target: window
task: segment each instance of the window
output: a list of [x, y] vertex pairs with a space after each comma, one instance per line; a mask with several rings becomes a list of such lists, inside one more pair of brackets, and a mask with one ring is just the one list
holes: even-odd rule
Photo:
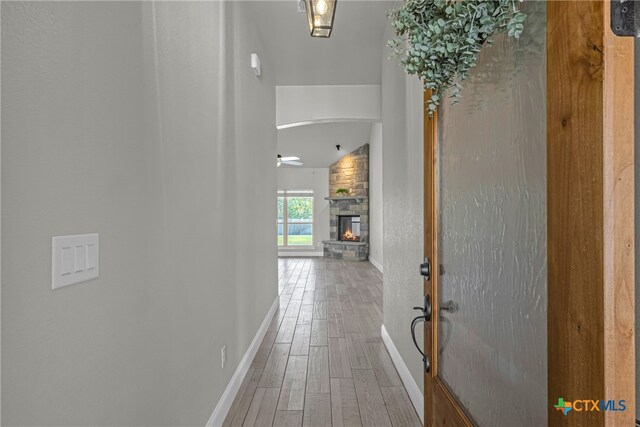
[[277, 206], [277, 216], [278, 246], [313, 246], [313, 191], [303, 190], [298, 191], [278, 191]]

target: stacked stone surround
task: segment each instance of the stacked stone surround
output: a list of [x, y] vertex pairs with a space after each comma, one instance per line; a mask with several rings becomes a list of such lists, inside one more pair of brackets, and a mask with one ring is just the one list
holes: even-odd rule
[[[369, 187], [369, 144], [365, 144], [342, 158], [330, 166], [329, 178], [330, 198], [330, 240], [323, 241], [324, 255], [327, 258], [357, 261], [367, 261], [369, 251], [369, 205], [368, 201]], [[359, 242], [346, 242], [338, 240], [338, 219], [339, 215], [360, 215], [360, 229], [361, 233]], [[350, 189], [350, 194], [344, 197], [338, 196], [335, 191], [340, 188]]]
[[358, 204], [354, 199], [344, 200], [339, 200], [333, 199], [330, 208], [330, 241], [338, 241], [338, 216], [345, 215], [343, 216], [360, 215], [360, 243], [369, 243], [369, 209], [368, 198], [363, 198]]
[[337, 197], [336, 189], [345, 188], [350, 190], [349, 196], [353, 197], [358, 196], [369, 196], [369, 144], [365, 144], [354, 151], [346, 155], [336, 162], [331, 165], [329, 169], [329, 183], [330, 197]]

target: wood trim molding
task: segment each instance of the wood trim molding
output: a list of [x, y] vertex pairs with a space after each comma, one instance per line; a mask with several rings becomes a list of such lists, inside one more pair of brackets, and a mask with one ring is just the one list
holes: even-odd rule
[[[439, 298], [438, 293], [439, 280], [438, 231], [438, 199], [437, 170], [437, 111], [430, 118], [425, 107], [423, 111], [424, 115], [424, 210], [425, 231], [424, 254], [431, 260], [431, 281], [424, 281], [424, 294], [431, 296], [432, 312], [432, 320], [429, 326], [424, 328], [424, 350], [431, 358], [431, 373], [424, 373], [424, 426], [440, 426], [469, 427], [473, 425], [471, 420], [444, 383], [438, 376], [438, 350], [437, 346], [438, 328]], [[424, 91], [424, 106], [431, 95], [430, 91]]]
[[[424, 256], [430, 259], [432, 267], [432, 281], [423, 281], [424, 295], [430, 295], [432, 303], [432, 313], [437, 313], [437, 288], [436, 284], [438, 272], [437, 244], [435, 237], [437, 233], [436, 192], [437, 188], [436, 181], [436, 113], [430, 118], [426, 113], [426, 105], [431, 96], [431, 91], [425, 91], [423, 97], [423, 117], [424, 159], [423, 168], [424, 190]], [[424, 373], [424, 410], [425, 416], [424, 425], [428, 427], [433, 425], [434, 417], [433, 395], [434, 389], [434, 378], [437, 361], [433, 357], [437, 356], [435, 336], [437, 328], [432, 321], [429, 326], [425, 325], [424, 332], [424, 352], [432, 357], [432, 373]]]
[[368, 261], [381, 273], [384, 274], [383, 267], [383, 263], [378, 261], [374, 258], [369, 255]]
[[474, 425], [460, 406], [451, 392], [441, 379], [435, 376], [434, 381], [434, 426], [472, 427]]
[[257, 332], [240, 362], [208, 421], [205, 427], [218, 427], [222, 425], [243, 382], [254, 358], [273, 318], [279, 307], [280, 300], [279, 296], [277, 296], [265, 317]]
[[[633, 406], [635, 399], [633, 223], [633, 40], [615, 37], [609, 30], [609, 0], [553, 1], [547, 3], [547, 62], [548, 276], [548, 379], [549, 425], [632, 425], [635, 414]], [[552, 408], [559, 396], [569, 401], [580, 399], [625, 399], [629, 404], [626, 412], [585, 412], [564, 417]]]
[[547, 3], [547, 151], [548, 321], [548, 391], [549, 425], [571, 424], [602, 425], [601, 418], [594, 412], [566, 419], [552, 408], [554, 401], [561, 397], [567, 400], [582, 399], [600, 399], [604, 394], [603, 287], [602, 168], [602, 54], [601, 34], [603, 27], [601, 2], [577, 1], [556, 1]]
[[422, 391], [415, 381], [403, 359], [390, 336], [384, 324], [381, 327], [381, 338], [387, 349], [394, 365], [404, 385], [408, 395], [420, 419], [424, 425], [425, 420], [424, 405], [424, 396]]
[[309, 251], [295, 251], [279, 250], [278, 253], [278, 257], [323, 257], [324, 253], [321, 251], [317, 251], [313, 250]]
[[[605, 412], [605, 424], [610, 425], [633, 425], [635, 418], [635, 328], [634, 225], [634, 45], [633, 38], [616, 36], [606, 28], [604, 33], [603, 130], [603, 195], [604, 201], [603, 218], [604, 252], [604, 360], [605, 399], [626, 399], [631, 403], [626, 413]], [[609, 2], [605, 2], [604, 21], [608, 27], [610, 20]]]

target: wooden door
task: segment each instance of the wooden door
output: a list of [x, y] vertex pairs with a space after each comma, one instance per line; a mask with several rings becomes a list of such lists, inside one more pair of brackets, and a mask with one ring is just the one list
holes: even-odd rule
[[[517, 44], [498, 36], [495, 46], [483, 49], [475, 76], [466, 83], [461, 105], [444, 105], [433, 117], [424, 119], [425, 164], [425, 256], [430, 259], [432, 273], [423, 290], [432, 302], [432, 319], [425, 327], [424, 344], [431, 371], [425, 373], [425, 425], [477, 425], [632, 425], [635, 414], [633, 195], [633, 39], [615, 37], [609, 30], [610, 1], [558, 1], [527, 4], [529, 33]], [[451, 290], [466, 281], [464, 292], [475, 292], [467, 283], [489, 281], [483, 290], [503, 301], [506, 294], [521, 308], [505, 320], [484, 293], [478, 293], [475, 322], [485, 322], [489, 333], [469, 331], [486, 355], [505, 345], [501, 356], [492, 362], [497, 372], [484, 373], [487, 387], [470, 389], [453, 374], [467, 375], [468, 383], [481, 383], [477, 369], [487, 367], [487, 360], [461, 357], [454, 369], [446, 370], [447, 348], [443, 343], [443, 324], [459, 325], [446, 296], [463, 294]], [[565, 402], [581, 400], [626, 400], [626, 411], [584, 410], [582, 405], [566, 413], [556, 408], [559, 397]], [[450, 261], [456, 256], [484, 263], [484, 269], [506, 269], [513, 280], [503, 280], [504, 272], [465, 277], [465, 269]], [[514, 109], [542, 109], [542, 117], [532, 113], [543, 132], [538, 134]], [[478, 174], [477, 181], [496, 180], [484, 187], [468, 179], [455, 179], [456, 167]], [[443, 242], [443, 229], [452, 230], [459, 215], [465, 215], [460, 235]], [[504, 234], [476, 232], [479, 227], [493, 227], [497, 216], [505, 228]], [[511, 128], [512, 138], [495, 130], [490, 117]], [[535, 360], [524, 360], [517, 348], [531, 344]], [[533, 281], [522, 286], [518, 278], [544, 275], [544, 282]], [[503, 156], [493, 163], [479, 148]], [[502, 246], [518, 251], [519, 259], [499, 251]], [[459, 248], [477, 246], [466, 253], [446, 249], [447, 245]], [[474, 125], [474, 132], [465, 134], [456, 128]], [[522, 221], [533, 223], [534, 233], [527, 233]], [[526, 402], [513, 412], [503, 412], [517, 402]], [[497, 342], [495, 337], [509, 335], [512, 342]], [[449, 194], [470, 192], [459, 200]], [[542, 83], [543, 91], [536, 91], [535, 85]], [[459, 310], [469, 309], [459, 302]]]

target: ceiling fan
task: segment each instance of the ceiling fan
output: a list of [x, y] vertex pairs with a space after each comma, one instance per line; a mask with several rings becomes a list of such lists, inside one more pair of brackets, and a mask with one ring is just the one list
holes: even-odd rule
[[282, 163], [283, 164], [294, 166], [302, 166], [304, 163], [300, 161], [300, 158], [295, 156], [282, 157], [280, 154], [277, 154], [277, 167], [280, 167]]

